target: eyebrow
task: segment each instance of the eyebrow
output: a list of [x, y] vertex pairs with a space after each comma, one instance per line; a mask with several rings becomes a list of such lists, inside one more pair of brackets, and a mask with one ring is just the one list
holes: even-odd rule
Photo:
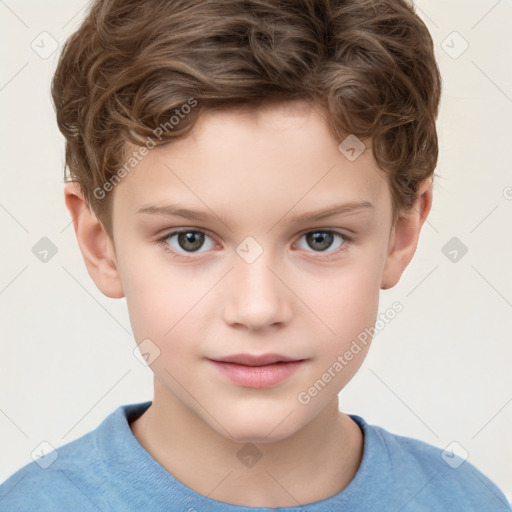
[[[169, 204], [161, 205], [147, 204], [138, 209], [137, 214], [149, 214], [183, 218], [188, 220], [205, 222], [214, 217], [219, 218], [226, 226], [230, 227], [228, 222], [223, 215], [209, 214], [204, 211], [189, 209], [183, 207], [177, 204]], [[324, 209], [313, 212], [308, 212], [297, 215], [291, 219], [295, 222], [313, 222], [337, 215], [367, 211], [375, 207], [371, 202], [365, 200], [363, 201], [355, 201], [334, 205]]]

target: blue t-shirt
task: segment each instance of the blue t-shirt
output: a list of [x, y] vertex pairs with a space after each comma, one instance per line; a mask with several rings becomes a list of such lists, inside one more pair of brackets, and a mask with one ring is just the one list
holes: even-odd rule
[[153, 459], [132, 434], [129, 424], [151, 406], [149, 402], [121, 406], [107, 417], [96, 429], [28, 464], [9, 477], [0, 487], [0, 512], [88, 511], [145, 512], [240, 512], [244, 511], [333, 512], [337, 511], [378, 512], [447, 511], [510, 512], [510, 507], [504, 494], [485, 476], [466, 460], [450, 455], [448, 462], [442, 458], [442, 450], [418, 440], [393, 434], [379, 427], [367, 424], [360, 416], [350, 415], [364, 433], [364, 450], [360, 467], [349, 485], [336, 495], [316, 502], [299, 506], [274, 508], [238, 506], [218, 501], [199, 494], [179, 481]]

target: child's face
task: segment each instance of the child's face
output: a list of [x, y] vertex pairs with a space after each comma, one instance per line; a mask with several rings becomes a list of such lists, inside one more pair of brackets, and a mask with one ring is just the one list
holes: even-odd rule
[[[392, 208], [390, 192], [383, 173], [377, 169], [369, 148], [353, 162], [340, 152], [320, 113], [301, 101], [255, 113], [244, 111], [208, 113], [200, 119], [191, 136], [153, 150], [115, 187], [113, 210], [115, 258], [137, 344], [148, 338], [161, 352], [151, 365], [165, 393], [171, 393], [185, 406], [222, 435], [241, 441], [265, 442], [285, 438], [312, 420], [337, 394], [357, 371], [367, 352], [365, 345], [317, 394], [307, 392], [348, 349], [360, 333], [375, 324], [391, 232]], [[278, 383], [264, 388], [246, 387], [227, 378], [211, 360], [242, 353], [256, 355], [274, 352], [301, 362], [294, 373]], [[347, 203], [364, 201], [374, 205], [316, 220], [294, 220]], [[166, 206], [201, 212], [201, 221], [156, 213], [140, 212], [142, 208]], [[171, 236], [173, 231], [185, 228], [196, 236]]]

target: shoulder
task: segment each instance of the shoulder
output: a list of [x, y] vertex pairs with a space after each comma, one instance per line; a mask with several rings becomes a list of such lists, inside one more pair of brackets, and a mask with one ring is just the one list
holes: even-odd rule
[[27, 464], [16, 472], [0, 485], [0, 510], [7, 510], [11, 512], [22, 512], [36, 510], [40, 512], [63, 510], [107, 510], [106, 502], [102, 504], [96, 490], [93, 503], [90, 498], [91, 490], [105, 477], [105, 469], [95, 436], [95, 430], [77, 439], [58, 448]]
[[384, 479], [387, 484], [406, 497], [410, 497], [410, 508], [405, 507], [404, 512], [408, 510], [431, 510], [434, 504], [444, 509], [449, 506], [451, 511], [466, 510], [485, 510], [489, 512], [510, 512], [511, 508], [504, 494], [493, 482], [466, 459], [448, 450], [443, 449], [414, 438], [394, 434], [379, 426], [367, 424], [363, 419], [357, 416], [351, 416], [362, 428], [374, 453], [369, 457], [373, 465], [381, 466], [386, 469], [388, 476]]
[[0, 485], [0, 510], [7, 510], [11, 512], [25, 512], [37, 510], [39, 512], [76, 510], [85, 511], [110, 510], [109, 501], [112, 497], [111, 486], [119, 474], [119, 468], [113, 466], [112, 461], [116, 459], [119, 447], [124, 445], [129, 432], [126, 414], [142, 410], [148, 403], [121, 406], [106, 417], [98, 427], [82, 436], [47, 453], [22, 467]]

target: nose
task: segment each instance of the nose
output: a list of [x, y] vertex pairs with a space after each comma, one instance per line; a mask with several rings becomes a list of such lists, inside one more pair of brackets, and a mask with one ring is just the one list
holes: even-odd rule
[[228, 290], [223, 312], [225, 322], [232, 326], [245, 328], [252, 331], [261, 330], [274, 326], [284, 325], [289, 322], [292, 315], [291, 301], [293, 294], [286, 285], [286, 279], [276, 269], [272, 268], [272, 261], [265, 257], [265, 251], [256, 261], [249, 263], [239, 258], [228, 278]]

